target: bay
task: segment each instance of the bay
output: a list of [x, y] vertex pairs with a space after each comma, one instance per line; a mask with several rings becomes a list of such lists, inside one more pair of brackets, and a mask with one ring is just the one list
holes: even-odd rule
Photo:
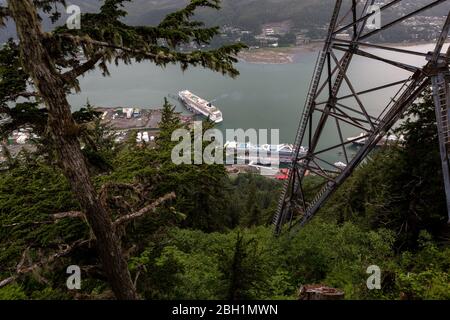
[[[103, 78], [99, 71], [91, 72], [80, 80], [81, 93], [69, 96], [69, 100], [74, 110], [79, 109], [88, 101], [95, 106], [110, 107], [135, 107], [155, 109], [161, 107], [164, 97], [174, 97], [180, 90], [187, 89], [208, 100], [218, 99], [213, 103], [223, 112], [224, 122], [218, 125], [218, 129], [279, 129], [280, 143], [293, 143], [297, 130], [318, 52], [303, 52], [297, 56], [293, 64], [258, 64], [241, 62], [236, 65], [241, 74], [235, 80], [201, 68], [192, 68], [182, 72], [178, 66], [172, 65], [162, 68], [146, 63], [114, 66], [110, 67], [111, 76]], [[351, 65], [348, 75], [357, 92], [359, 91], [408, 78], [410, 73], [382, 62], [376, 61], [361, 57], [355, 57]], [[385, 90], [368, 94], [361, 97], [371, 115], [377, 116], [400, 87], [396, 86]], [[377, 49], [364, 49], [370, 53], [393, 59], [415, 66], [422, 66], [427, 63], [424, 57], [382, 51]], [[330, 125], [325, 128], [321, 142], [322, 147], [337, 142], [336, 126]], [[343, 130], [344, 138], [360, 134], [360, 130], [344, 125]], [[404, 49], [426, 52], [433, 49], [433, 45], [416, 45]], [[176, 106], [178, 112], [189, 113], [176, 99], [169, 98], [170, 102]], [[343, 155], [327, 154], [326, 159], [336, 161], [341, 160]], [[356, 101], [350, 101], [347, 105], [356, 107]], [[342, 93], [349, 92], [345, 84]]]

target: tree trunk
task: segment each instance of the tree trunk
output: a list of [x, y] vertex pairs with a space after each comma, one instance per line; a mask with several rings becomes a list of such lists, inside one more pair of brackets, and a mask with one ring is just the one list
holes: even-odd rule
[[96, 237], [97, 248], [103, 267], [113, 291], [118, 299], [130, 300], [139, 299], [131, 279], [127, 263], [122, 255], [119, 242], [114, 232], [110, 215], [107, 209], [103, 207], [98, 199], [97, 194], [91, 180], [78, 140], [78, 128], [73, 119], [64, 88], [65, 84], [61, 74], [57, 71], [53, 62], [43, 43], [43, 33], [41, 24], [38, 19], [37, 12], [32, 0], [7, 0], [12, 17], [15, 22], [20, 43], [21, 57], [24, 67], [32, 79], [47, 107], [49, 116], [48, 124], [49, 130], [57, 151], [60, 164], [70, 184], [71, 188], [79, 202]]

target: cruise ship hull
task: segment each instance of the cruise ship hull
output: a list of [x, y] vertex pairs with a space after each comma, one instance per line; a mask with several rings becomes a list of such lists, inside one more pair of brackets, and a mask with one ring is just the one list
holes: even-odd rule
[[[243, 161], [246, 163], [263, 164], [274, 163], [287, 164], [292, 163], [294, 156], [294, 146], [289, 144], [275, 145], [255, 145], [243, 143], [237, 143], [233, 141], [228, 141], [224, 147], [226, 151], [227, 158], [233, 157], [237, 160]], [[300, 155], [306, 155], [307, 149], [301, 146]]]
[[179, 99], [187, 109], [193, 113], [208, 118], [215, 123], [219, 123], [223, 122], [222, 112], [218, 109], [205, 100], [199, 97], [187, 90], [185, 90], [178, 93]]

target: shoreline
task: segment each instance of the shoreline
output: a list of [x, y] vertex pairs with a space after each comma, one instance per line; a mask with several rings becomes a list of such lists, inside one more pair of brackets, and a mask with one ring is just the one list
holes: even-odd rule
[[323, 42], [316, 42], [318, 43], [309, 44], [301, 46], [285, 47], [277, 48], [265, 48], [251, 49], [241, 52], [238, 56], [239, 61], [247, 63], [256, 64], [291, 64], [296, 62], [297, 58], [303, 54], [314, 52], [318, 50], [323, 47]]
[[[241, 52], [238, 56], [239, 61], [242, 62], [251, 64], [274, 65], [282, 65], [296, 63], [304, 54], [308, 54], [322, 49], [324, 44], [323, 42], [314, 42], [306, 45], [289, 47], [273, 48], [265, 48], [251, 49]], [[419, 41], [415, 42], [384, 43], [378, 44], [379, 45], [396, 48], [403, 48], [424, 45], [429, 45], [434, 43], [427, 41]]]

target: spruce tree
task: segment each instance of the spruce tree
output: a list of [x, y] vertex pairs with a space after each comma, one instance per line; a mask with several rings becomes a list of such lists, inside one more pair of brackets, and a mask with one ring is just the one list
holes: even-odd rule
[[[7, 85], [1, 101], [2, 113], [14, 120], [14, 116], [7, 107], [8, 103], [14, 103], [20, 97], [43, 103], [45, 110], [37, 109], [35, 104], [31, 110], [25, 109], [24, 113], [40, 111], [48, 114], [45, 126], [57, 155], [58, 162], [68, 180], [72, 190], [82, 209], [97, 240], [97, 248], [104, 271], [115, 294], [118, 299], [138, 299], [133, 283], [107, 208], [99, 200], [97, 192], [93, 185], [85, 159], [80, 147], [81, 130], [71, 113], [71, 108], [66, 95], [72, 90], [79, 90], [77, 79], [88, 71], [100, 67], [104, 74], [108, 74], [108, 63], [130, 63], [148, 61], [160, 66], [179, 63], [183, 70], [191, 66], [201, 66], [233, 77], [239, 75], [233, 64], [238, 61], [235, 56], [242, 48], [241, 44], [232, 45], [209, 51], [197, 50], [189, 52], [179, 52], [179, 45], [194, 42], [206, 45], [219, 31], [217, 27], [207, 28], [200, 22], [190, 20], [198, 7], [219, 8], [219, 0], [192, 0], [185, 8], [170, 14], [158, 26], [129, 26], [121, 21], [127, 15], [123, 8], [126, 0], [104, 0], [99, 13], [84, 13], [80, 30], [69, 30], [65, 27], [61, 27], [51, 32], [44, 32], [39, 14], [43, 12], [55, 20], [61, 15], [56, 4], [65, 4], [65, 0], [7, 0], [6, 5], [0, 5], [0, 26], [4, 25], [6, 19], [12, 19], [15, 24], [19, 42], [17, 48], [10, 43], [11, 48], [20, 53], [19, 60], [9, 57], [8, 65], [16, 64], [12, 77], [13, 82]], [[28, 92], [23, 83], [30, 84], [34, 91]]]
[[168, 102], [167, 98], [165, 97], [162, 111], [161, 120], [159, 127], [160, 131], [159, 132], [159, 136], [157, 139], [157, 143], [160, 149], [168, 149], [167, 147], [171, 148], [173, 144], [171, 140], [173, 132], [177, 129], [181, 128], [182, 126], [179, 116], [179, 114], [175, 112], [175, 107]]

